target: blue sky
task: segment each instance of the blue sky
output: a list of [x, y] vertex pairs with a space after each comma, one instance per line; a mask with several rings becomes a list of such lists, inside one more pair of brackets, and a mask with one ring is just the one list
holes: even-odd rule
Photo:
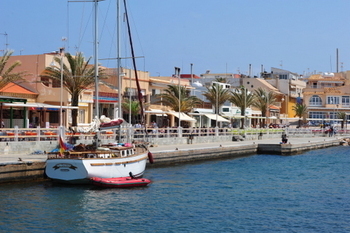
[[[336, 49], [339, 49], [339, 70], [350, 70], [350, 1], [346, 0], [198, 0], [127, 0], [135, 48], [135, 56], [144, 57], [137, 59], [139, 70], [149, 71], [152, 76], [169, 76], [173, 74], [175, 66], [180, 67], [182, 73], [190, 73], [190, 64], [193, 63], [193, 73], [198, 75], [208, 70], [212, 73], [239, 73], [248, 74], [248, 65], [252, 64], [254, 76], [259, 73], [262, 64], [268, 72], [272, 66], [301, 74], [308, 72], [336, 72]], [[93, 56], [93, 40], [92, 11], [93, 3], [83, 2], [69, 2], [65, 0], [1, 0], [0, 5], [0, 50], [4, 50], [7, 38], [8, 48], [14, 50], [14, 55], [40, 54], [53, 51], [64, 45], [73, 55], [77, 50], [83, 52], [86, 57]], [[115, 0], [106, 0], [99, 3], [99, 35], [100, 39], [99, 58], [116, 58]], [[126, 30], [123, 22], [122, 29], [122, 58], [130, 56], [125, 34]], [[116, 60], [100, 60], [102, 64], [109, 67], [116, 67]], [[130, 67], [132, 62], [126, 58], [121, 64]], [[68, 41], [62, 42], [62, 37], [66, 37]], [[8, 36], [2, 35], [6, 32]]]

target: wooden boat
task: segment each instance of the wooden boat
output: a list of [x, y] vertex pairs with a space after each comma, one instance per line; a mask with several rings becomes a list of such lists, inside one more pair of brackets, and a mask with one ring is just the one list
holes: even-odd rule
[[104, 178], [94, 177], [90, 178], [90, 180], [92, 184], [100, 187], [109, 188], [122, 188], [141, 187], [146, 186], [150, 184], [152, 182], [148, 179], [144, 178], [134, 178], [129, 176], [129, 177], [109, 178]]
[[53, 152], [49, 153], [45, 170], [46, 175], [54, 181], [65, 183], [79, 184], [80, 183], [89, 183], [89, 179], [92, 177], [113, 178], [118, 177], [128, 177], [132, 173], [134, 177], [142, 177], [146, 167], [147, 158], [153, 163], [153, 159], [146, 146], [135, 144], [134, 145], [120, 146], [105, 145], [96, 149], [90, 149], [86, 147], [78, 149], [79, 145], [74, 147], [75, 150], [65, 151], [63, 153], [57, 152]]

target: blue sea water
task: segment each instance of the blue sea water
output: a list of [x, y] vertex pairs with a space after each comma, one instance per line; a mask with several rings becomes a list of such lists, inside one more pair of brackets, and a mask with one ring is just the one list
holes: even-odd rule
[[70, 186], [52, 185], [48, 182], [40, 183], [5, 185], [0, 186], [0, 232], [318, 232], [350, 232], [350, 147], [333, 147], [292, 156], [256, 155], [237, 159], [217, 160], [157, 168], [148, 168], [145, 177], [154, 181], [149, 187], [128, 189], [99, 189], [89, 186]]

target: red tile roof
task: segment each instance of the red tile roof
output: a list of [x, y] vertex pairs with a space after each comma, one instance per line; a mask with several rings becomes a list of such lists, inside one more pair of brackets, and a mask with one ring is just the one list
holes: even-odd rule
[[[192, 78], [191, 74], [180, 74], [180, 78], [184, 78], [188, 79]], [[200, 79], [200, 77], [194, 74], [193, 75], [193, 79]]]
[[0, 89], [0, 92], [8, 93], [12, 93], [27, 94], [34, 94], [36, 95], [37, 93], [30, 91], [14, 83], [10, 83], [8, 84], [4, 87]]

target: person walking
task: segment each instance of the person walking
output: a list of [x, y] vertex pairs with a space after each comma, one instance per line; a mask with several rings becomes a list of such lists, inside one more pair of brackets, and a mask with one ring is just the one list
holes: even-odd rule
[[287, 136], [284, 132], [282, 135], [282, 144], [286, 144], [288, 141]]

